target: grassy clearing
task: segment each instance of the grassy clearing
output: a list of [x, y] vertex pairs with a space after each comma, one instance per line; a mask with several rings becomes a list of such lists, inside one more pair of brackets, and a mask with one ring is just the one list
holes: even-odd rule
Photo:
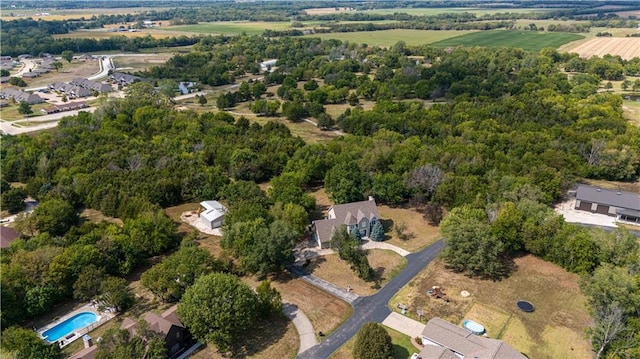
[[334, 33], [305, 35], [308, 37], [318, 37], [324, 39], [335, 39], [369, 45], [386, 46], [390, 46], [400, 41], [404, 41], [408, 45], [421, 45], [433, 43], [467, 34], [473, 33], [476, 31], [466, 30], [457, 31], [455, 30], [439, 31], [423, 30], [401, 29], [393, 29], [391, 30], [371, 31]]
[[153, 66], [159, 66], [165, 63], [175, 55], [172, 53], [160, 53], [156, 54], [150, 54], [147, 56], [118, 56], [113, 58], [113, 62], [117, 69], [125, 69], [128, 71], [144, 71]]
[[[411, 208], [391, 207], [384, 205], [378, 205], [378, 211], [382, 220], [387, 238], [386, 242], [402, 248], [411, 252], [415, 252], [432, 244], [440, 238], [439, 228], [430, 225], [423, 219], [422, 214], [416, 210]], [[393, 229], [395, 225], [399, 225], [404, 223], [408, 229], [405, 231], [406, 239], [400, 239]]]
[[[537, 28], [543, 27], [547, 29], [549, 25], [556, 25], [560, 24], [564, 25], [581, 24], [587, 24], [590, 22], [588, 21], [566, 20], [562, 21], [563, 20], [545, 19], [517, 19], [514, 25], [516, 28], [520, 28], [527, 27], [531, 24], [535, 24]], [[582, 34], [585, 35], [587, 34]]]
[[624, 113], [625, 118], [627, 119], [637, 126], [640, 126], [640, 102], [636, 101], [624, 100], [622, 103], [622, 109]]
[[391, 251], [377, 249], [367, 250], [367, 257], [371, 266], [375, 272], [375, 282], [366, 282], [357, 277], [346, 261], [340, 259], [337, 254], [328, 255], [311, 259], [306, 267], [307, 271], [342, 288], [346, 288], [350, 286], [355, 294], [363, 296], [375, 294], [374, 293], [388, 282], [403, 269], [406, 262], [405, 258]]
[[[247, 352], [240, 353], [230, 358], [262, 358], [266, 359], [275, 358], [294, 358], [297, 354], [299, 343], [299, 338], [296, 330], [293, 324], [287, 318], [278, 318], [273, 320], [260, 322], [256, 324], [248, 334], [243, 337], [244, 341], [243, 345], [247, 348]], [[211, 345], [207, 345], [196, 353], [190, 356], [190, 358], [201, 359], [216, 359], [229, 358], [229, 356], [223, 355], [216, 350], [215, 346]]]
[[[437, 316], [454, 323], [460, 324], [465, 318], [472, 318], [486, 327], [490, 337], [502, 339], [531, 358], [585, 358], [591, 356], [591, 347], [583, 332], [592, 322], [585, 305], [585, 298], [579, 290], [577, 275], [565, 272], [562, 268], [529, 255], [515, 259], [516, 270], [510, 277], [499, 282], [473, 279], [446, 270], [442, 260], [434, 261], [397, 294], [389, 303], [391, 308], [395, 308], [397, 303], [406, 303], [410, 309], [408, 315], [415, 318], [415, 309], [423, 309], [426, 318]], [[518, 310], [514, 303], [520, 299], [530, 300], [536, 306], [536, 311], [532, 313], [525, 313]], [[435, 285], [441, 286], [450, 303], [431, 297], [425, 292]], [[461, 290], [468, 290], [472, 296], [463, 299], [459, 294]]]
[[93, 209], [85, 209], [80, 213], [80, 217], [92, 222], [96, 223], [100, 223], [104, 221], [122, 226], [123, 222], [121, 219], [107, 216], [102, 213], [101, 211]]
[[551, 47], [556, 48], [566, 43], [584, 38], [584, 36], [570, 33], [555, 33], [524, 31], [498, 30], [493, 30], [489, 31], [482, 31], [469, 34], [432, 43], [431, 45], [435, 47], [451, 47], [462, 46], [471, 47], [475, 46], [492, 47], [516, 47], [528, 50], [537, 51], [545, 47]]
[[[382, 327], [386, 330], [389, 335], [390, 335], [394, 351], [394, 359], [405, 359], [409, 358], [411, 354], [419, 350], [411, 343], [411, 339], [410, 337], [385, 326]], [[351, 359], [354, 346], [355, 346], [355, 335], [329, 357], [332, 359]]]
[[[321, 331], [325, 334], [329, 334], [352, 315], [352, 307], [347, 303], [301, 279], [291, 276], [287, 271], [268, 278], [271, 282], [272, 286], [281, 293], [283, 302], [291, 303], [295, 305], [309, 318], [316, 333]], [[253, 287], [255, 287], [259, 284], [259, 279], [252, 277], [245, 277], [241, 279]], [[318, 338], [320, 340], [326, 337]]]
[[[19, 106], [18, 104], [14, 104], [0, 109], [0, 119], [7, 121], [12, 121], [25, 118], [26, 117], [18, 112]], [[32, 108], [33, 113], [31, 117], [43, 115], [39, 110], [52, 106], [47, 103], [42, 103], [38, 104], [31, 105], [31, 110]], [[25, 123], [21, 126], [26, 126], [29, 124]]]

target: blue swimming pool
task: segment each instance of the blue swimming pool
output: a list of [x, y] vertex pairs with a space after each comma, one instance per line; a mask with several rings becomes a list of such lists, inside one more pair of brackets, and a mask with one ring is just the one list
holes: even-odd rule
[[43, 338], [50, 342], [54, 342], [79, 329], [81, 329], [93, 323], [98, 321], [98, 317], [95, 313], [89, 312], [83, 312], [75, 315], [71, 317], [51, 328], [42, 333]]

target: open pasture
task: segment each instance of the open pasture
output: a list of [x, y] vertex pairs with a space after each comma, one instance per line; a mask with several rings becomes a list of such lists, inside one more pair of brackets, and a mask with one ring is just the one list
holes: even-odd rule
[[364, 13], [379, 14], [385, 14], [404, 13], [417, 16], [425, 16], [436, 15], [444, 13], [462, 13], [467, 12], [476, 14], [476, 16], [481, 16], [486, 14], [507, 13], [536, 13], [557, 10], [557, 8], [551, 9], [516, 8], [459, 8], [453, 7], [449, 8], [399, 8], [375, 9], [360, 11]]
[[338, 33], [313, 34], [306, 36], [313, 37], [318, 37], [324, 39], [335, 39], [369, 45], [386, 46], [390, 46], [400, 41], [404, 41], [409, 46], [429, 44], [443, 40], [472, 33], [475, 31], [465, 30], [459, 31], [453, 30], [441, 31], [423, 30], [401, 29], [393, 29], [391, 30], [352, 32]]
[[526, 31], [492, 30], [490, 31], [484, 31], [476, 32], [432, 43], [431, 45], [437, 47], [454, 47], [459, 46], [472, 47], [476, 46], [491, 47], [517, 47], [526, 50], [538, 51], [543, 48], [548, 47], [557, 48], [566, 43], [584, 38], [584, 36], [571, 33], [553, 33]]
[[176, 32], [188, 32], [206, 34], [240, 34], [244, 32], [248, 35], [258, 35], [263, 33], [266, 29], [275, 30], [285, 30], [292, 29], [291, 22], [282, 22], [238, 21], [230, 21], [226, 22], [204, 22], [193, 25], [167, 26], [164, 29]]
[[624, 60], [629, 60], [635, 57], [640, 57], [640, 38], [636, 37], [630, 38], [598, 37], [587, 41], [571, 49], [571, 52], [578, 53], [581, 57], [588, 58], [595, 56], [601, 57], [608, 54], [621, 56]]

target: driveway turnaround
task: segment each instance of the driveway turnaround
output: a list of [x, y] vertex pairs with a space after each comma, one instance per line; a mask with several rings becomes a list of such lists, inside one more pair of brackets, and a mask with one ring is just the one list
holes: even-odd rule
[[407, 317], [399, 313], [395, 312], [391, 312], [382, 322], [382, 324], [406, 335], [412, 338], [415, 338], [421, 335], [426, 325], [413, 319]]
[[307, 316], [294, 305], [289, 303], [284, 303], [283, 310], [286, 316], [291, 320], [299, 334], [300, 345], [298, 353], [301, 353], [318, 344], [313, 327]]
[[357, 333], [361, 326], [368, 322], [374, 322], [381, 323], [388, 317], [391, 312], [386, 305], [394, 294], [414, 277], [439, 254], [444, 247], [444, 242], [441, 240], [421, 251], [406, 256], [407, 262], [405, 269], [394, 278], [384, 287], [374, 295], [366, 297], [360, 297], [352, 303], [354, 310], [353, 315], [337, 329], [329, 335], [321, 343], [298, 355], [299, 359], [312, 359], [327, 358], [341, 346]]
[[366, 240], [366, 241], [362, 246], [363, 249], [378, 249], [389, 250], [394, 252], [404, 257], [408, 256], [411, 252], [408, 251], [404, 249], [388, 243], [384, 242], [379, 242], [370, 240]]

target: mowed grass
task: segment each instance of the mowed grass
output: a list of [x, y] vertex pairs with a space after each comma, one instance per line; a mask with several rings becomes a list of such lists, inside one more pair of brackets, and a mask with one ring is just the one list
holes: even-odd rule
[[640, 127], [640, 101], [623, 100], [623, 106], [624, 116], [632, 123]]
[[428, 30], [395, 29], [389, 30], [352, 32], [315, 34], [305, 35], [308, 37], [317, 37], [323, 39], [334, 39], [370, 45], [385, 46], [389, 46], [393, 45], [399, 41], [403, 41], [408, 45], [420, 45], [429, 44], [452, 38], [470, 34], [476, 32], [471, 30], [463, 30], [459, 31], [455, 30], [438, 31]]
[[[561, 268], [530, 255], [515, 259], [516, 269], [509, 278], [496, 282], [470, 278], [447, 270], [443, 261], [439, 259], [433, 262], [400, 291], [389, 303], [389, 307], [395, 310], [397, 303], [405, 303], [408, 307], [407, 315], [416, 319], [416, 309], [423, 309], [426, 320], [437, 316], [456, 324], [461, 324], [464, 319], [472, 319], [484, 325], [489, 337], [501, 339], [531, 358], [591, 358], [591, 345], [584, 335], [586, 328], [593, 324], [585, 305], [586, 299], [578, 287], [579, 275], [568, 273]], [[534, 313], [523, 313], [514, 304], [521, 299], [530, 300], [536, 308]], [[449, 302], [431, 297], [426, 292], [434, 286], [440, 286]], [[470, 292], [472, 296], [465, 298], [459, 296], [462, 289]]]
[[[391, 338], [394, 352], [394, 359], [406, 359], [410, 357], [412, 353], [415, 353], [419, 351], [411, 342], [411, 337], [396, 331], [388, 327], [383, 326]], [[349, 359], [353, 358], [352, 353], [355, 345], [356, 335], [349, 340], [330, 356], [331, 359]]]
[[537, 51], [543, 48], [548, 47], [557, 48], [566, 43], [582, 39], [585, 36], [571, 33], [555, 33], [527, 31], [497, 30], [482, 31], [443, 40], [437, 42], [431, 43], [432, 46], [441, 48], [462, 46], [471, 47], [477, 46], [486, 47], [512, 47], [521, 48], [525, 50]]
[[367, 250], [367, 258], [371, 267], [375, 270], [374, 282], [366, 282], [359, 278], [357, 276], [346, 261], [340, 259], [337, 254], [331, 254], [311, 259], [306, 267], [307, 271], [344, 289], [350, 286], [355, 294], [362, 296], [372, 295], [387, 283], [404, 268], [406, 262], [405, 258], [392, 251], [377, 249]]
[[294, 358], [297, 354], [299, 343], [299, 336], [292, 322], [286, 318], [275, 318], [268, 321], [257, 322], [246, 335], [242, 337], [241, 344], [246, 350], [231, 356], [219, 353], [214, 345], [207, 345], [196, 353], [190, 356], [190, 358], [201, 359], [244, 358], [268, 359], [275, 358]]
[[[385, 205], [378, 205], [378, 210], [383, 224], [385, 228], [386, 242], [412, 252], [416, 252], [436, 242], [440, 237], [439, 227], [429, 225], [423, 218], [422, 214], [413, 208], [393, 207]], [[394, 230], [395, 225], [406, 225], [406, 230], [403, 238], [398, 237]]]

